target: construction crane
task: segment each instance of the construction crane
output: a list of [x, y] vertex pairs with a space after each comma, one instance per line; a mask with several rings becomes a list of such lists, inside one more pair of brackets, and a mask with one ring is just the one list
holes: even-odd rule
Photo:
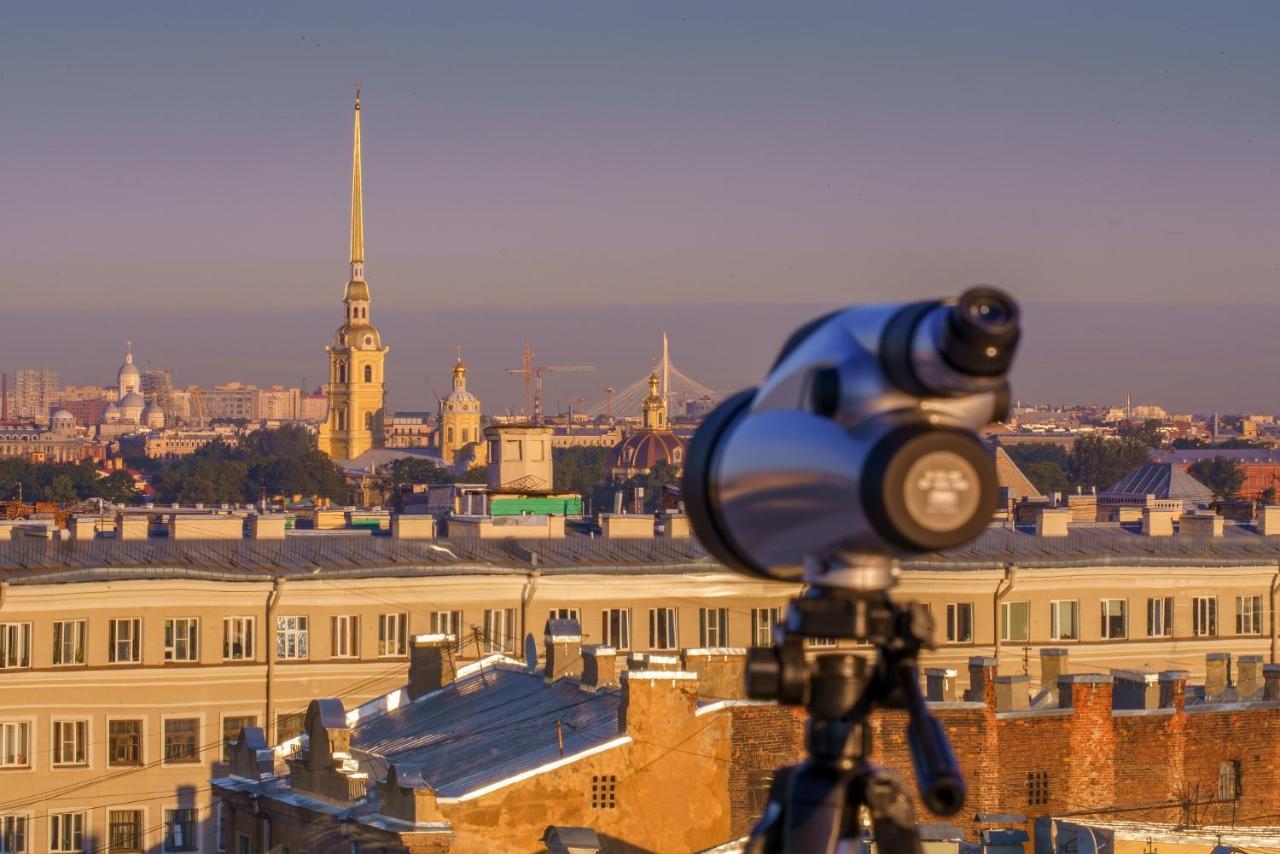
[[533, 424], [542, 424], [542, 402], [543, 374], [549, 373], [587, 372], [595, 370], [595, 366], [585, 365], [553, 366], [533, 364], [534, 353], [528, 340], [526, 339], [522, 355], [523, 367], [506, 370], [508, 374], [523, 376], [525, 384], [525, 407], [522, 413], [530, 417]]
[[603, 387], [599, 387], [594, 390], [606, 393], [606, 417], [609, 422], [613, 422], [613, 400], [616, 389], [612, 386], [607, 386]]

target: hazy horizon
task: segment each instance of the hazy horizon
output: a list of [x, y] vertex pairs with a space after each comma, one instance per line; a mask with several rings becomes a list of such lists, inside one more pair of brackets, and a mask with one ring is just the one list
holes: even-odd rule
[[[523, 339], [531, 338], [538, 364], [593, 364], [594, 373], [547, 375], [545, 394], [547, 412], [568, 407], [568, 398], [603, 399], [603, 386], [622, 387], [646, 374], [660, 351], [661, 332], [669, 333], [673, 363], [708, 387], [727, 391], [756, 383], [793, 327], [833, 306], [813, 304], [404, 310], [379, 302], [376, 293], [372, 315], [390, 349], [387, 366], [391, 410], [435, 409], [426, 379], [445, 394], [457, 344], [463, 345], [471, 386], [491, 414], [520, 406], [523, 384], [504, 370], [519, 367]], [[1172, 411], [1280, 411], [1280, 379], [1273, 370], [1280, 306], [1199, 307], [1146, 305], [1046, 304], [1024, 304], [1026, 332], [1012, 379], [1015, 398], [1038, 402], [1092, 402], [1119, 405], [1128, 391], [1137, 402], [1159, 403]], [[222, 383], [233, 379], [257, 384], [318, 385], [326, 369], [324, 349], [339, 321], [339, 307], [252, 312], [158, 310], [73, 312], [29, 311], [0, 340], [0, 369], [57, 368], [64, 383], [110, 385], [123, 358], [125, 340], [133, 340], [138, 363], [145, 368], [169, 368], [177, 385]], [[1224, 330], [1232, 330], [1230, 345], [1205, 344]]]

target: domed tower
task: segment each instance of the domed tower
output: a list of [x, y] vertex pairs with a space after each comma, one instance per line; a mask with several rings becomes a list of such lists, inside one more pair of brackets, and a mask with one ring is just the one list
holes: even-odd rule
[[612, 474], [617, 477], [627, 478], [647, 472], [659, 462], [666, 462], [681, 470], [685, 459], [686, 441], [672, 432], [668, 424], [666, 403], [659, 389], [660, 381], [656, 371], [650, 375], [648, 394], [642, 405], [642, 425], [640, 429], [626, 436], [610, 453], [608, 465]]
[[125, 361], [121, 366], [117, 375], [117, 402], [122, 402], [129, 393], [139, 393], [141, 386], [141, 378], [140, 371], [134, 363], [134, 359], [132, 351], [132, 342], [128, 341], [127, 345]]
[[122, 397], [118, 405], [120, 416], [120, 422], [128, 424], [141, 424], [143, 411], [146, 405], [143, 397], [138, 391], [132, 390]]
[[354, 114], [350, 273], [344, 296], [344, 323], [336, 331], [333, 343], [325, 348], [329, 355], [329, 374], [327, 386], [328, 414], [320, 429], [319, 449], [335, 459], [353, 459], [369, 449], [385, 447], [385, 358], [389, 348], [382, 345], [379, 331], [369, 321], [370, 293], [364, 274], [360, 116], [360, 99], [357, 87]]
[[50, 429], [51, 432], [58, 435], [71, 435], [77, 432], [78, 428], [78, 424], [75, 416], [65, 409], [59, 409], [51, 416]]
[[485, 460], [485, 446], [481, 432], [481, 409], [479, 399], [466, 389], [467, 370], [459, 346], [457, 358], [453, 371], [452, 392], [441, 401], [439, 407], [440, 433], [438, 443], [442, 460], [451, 465], [461, 457], [470, 457], [470, 464], [483, 464]]
[[163, 410], [154, 399], [146, 405], [141, 414], [141, 424], [149, 429], [157, 430], [165, 428], [165, 415]]

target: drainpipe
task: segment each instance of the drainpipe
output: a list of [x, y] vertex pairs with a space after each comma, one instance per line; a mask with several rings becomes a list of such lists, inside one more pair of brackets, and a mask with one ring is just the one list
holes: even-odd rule
[[1271, 630], [1270, 651], [1270, 663], [1277, 663], [1278, 643], [1277, 612], [1278, 594], [1280, 594], [1280, 564], [1277, 564], [1277, 574], [1272, 577], [1270, 589]]
[[266, 643], [265, 719], [263, 728], [268, 744], [275, 745], [275, 725], [273, 713], [273, 684], [275, 668], [275, 645], [273, 639], [274, 614], [286, 579], [277, 575], [273, 580], [271, 592], [267, 598], [264, 636]]
[[1016, 579], [1016, 567], [1012, 564], [1006, 564], [1004, 568], [1004, 576], [998, 584], [993, 599], [993, 655], [998, 661], [1001, 641], [1000, 613], [1002, 600], [1013, 589]]
[[[3, 608], [3, 606], [10, 583], [11, 582], [7, 581], [0, 581], [0, 608]], [[1273, 604], [1274, 602], [1274, 585], [1273, 587]], [[1273, 650], [1273, 662], [1274, 660], [1274, 648]], [[1274, 614], [1274, 607], [1273, 612]]]
[[540, 576], [540, 570], [534, 569], [527, 574], [524, 588], [521, 595], [521, 644], [523, 640], [529, 633], [527, 621], [528, 608], [535, 594], [538, 580]]

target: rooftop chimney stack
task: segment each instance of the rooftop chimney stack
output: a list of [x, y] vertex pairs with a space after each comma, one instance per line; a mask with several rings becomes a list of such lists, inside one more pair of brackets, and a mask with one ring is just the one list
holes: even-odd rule
[[588, 690], [596, 690], [600, 688], [618, 685], [617, 668], [617, 651], [612, 647], [601, 645], [582, 646], [583, 666], [583, 673], [580, 686]]
[[1173, 511], [1149, 507], [1144, 507], [1142, 511], [1142, 534], [1151, 537], [1160, 537], [1173, 536]]
[[1226, 689], [1231, 683], [1231, 654], [1223, 652], [1206, 653], [1206, 671], [1204, 687], [1206, 700], [1216, 700], [1221, 699]]
[[1052, 508], [1047, 507], [1037, 510], [1035, 532], [1038, 537], [1067, 537], [1072, 514], [1069, 508]]
[[548, 619], [545, 628], [545, 662], [544, 677], [546, 682], [552, 682], [565, 677], [576, 679], [581, 678], [583, 671], [583, 662], [580, 627], [576, 619]]
[[1190, 672], [1183, 670], [1169, 670], [1159, 672], [1158, 679], [1160, 696], [1159, 707], [1174, 709], [1181, 711], [1185, 704], [1185, 688]]
[[926, 699], [930, 702], [954, 702], [958, 697], [956, 681], [957, 671], [953, 669], [941, 668], [927, 668], [925, 672], [926, 682]]
[[1059, 695], [1059, 678], [1068, 672], [1068, 650], [1064, 648], [1041, 648], [1040, 653], [1040, 664], [1041, 668], [1040, 683], [1042, 691], [1047, 690], [1056, 705]]
[[1267, 663], [1262, 666], [1263, 683], [1264, 681], [1263, 699], [1266, 701], [1280, 701], [1280, 664], [1274, 663]]
[[456, 669], [452, 652], [452, 648], [456, 641], [455, 636], [446, 634], [426, 634], [416, 636], [411, 640], [408, 693], [410, 701], [453, 683], [456, 678]]
[[1014, 675], [999, 675], [995, 677], [996, 709], [1001, 712], [1012, 711], [1024, 711], [1029, 709], [1029, 690], [1030, 677], [1024, 673]]
[[996, 706], [995, 680], [997, 669], [997, 658], [982, 656], [969, 657], [968, 665], [969, 673], [969, 688], [964, 697], [965, 701], [984, 703], [990, 706]]
[[1242, 655], [1237, 660], [1237, 693], [1240, 700], [1247, 701], [1259, 698], [1262, 694], [1264, 689], [1263, 670], [1263, 655]]

